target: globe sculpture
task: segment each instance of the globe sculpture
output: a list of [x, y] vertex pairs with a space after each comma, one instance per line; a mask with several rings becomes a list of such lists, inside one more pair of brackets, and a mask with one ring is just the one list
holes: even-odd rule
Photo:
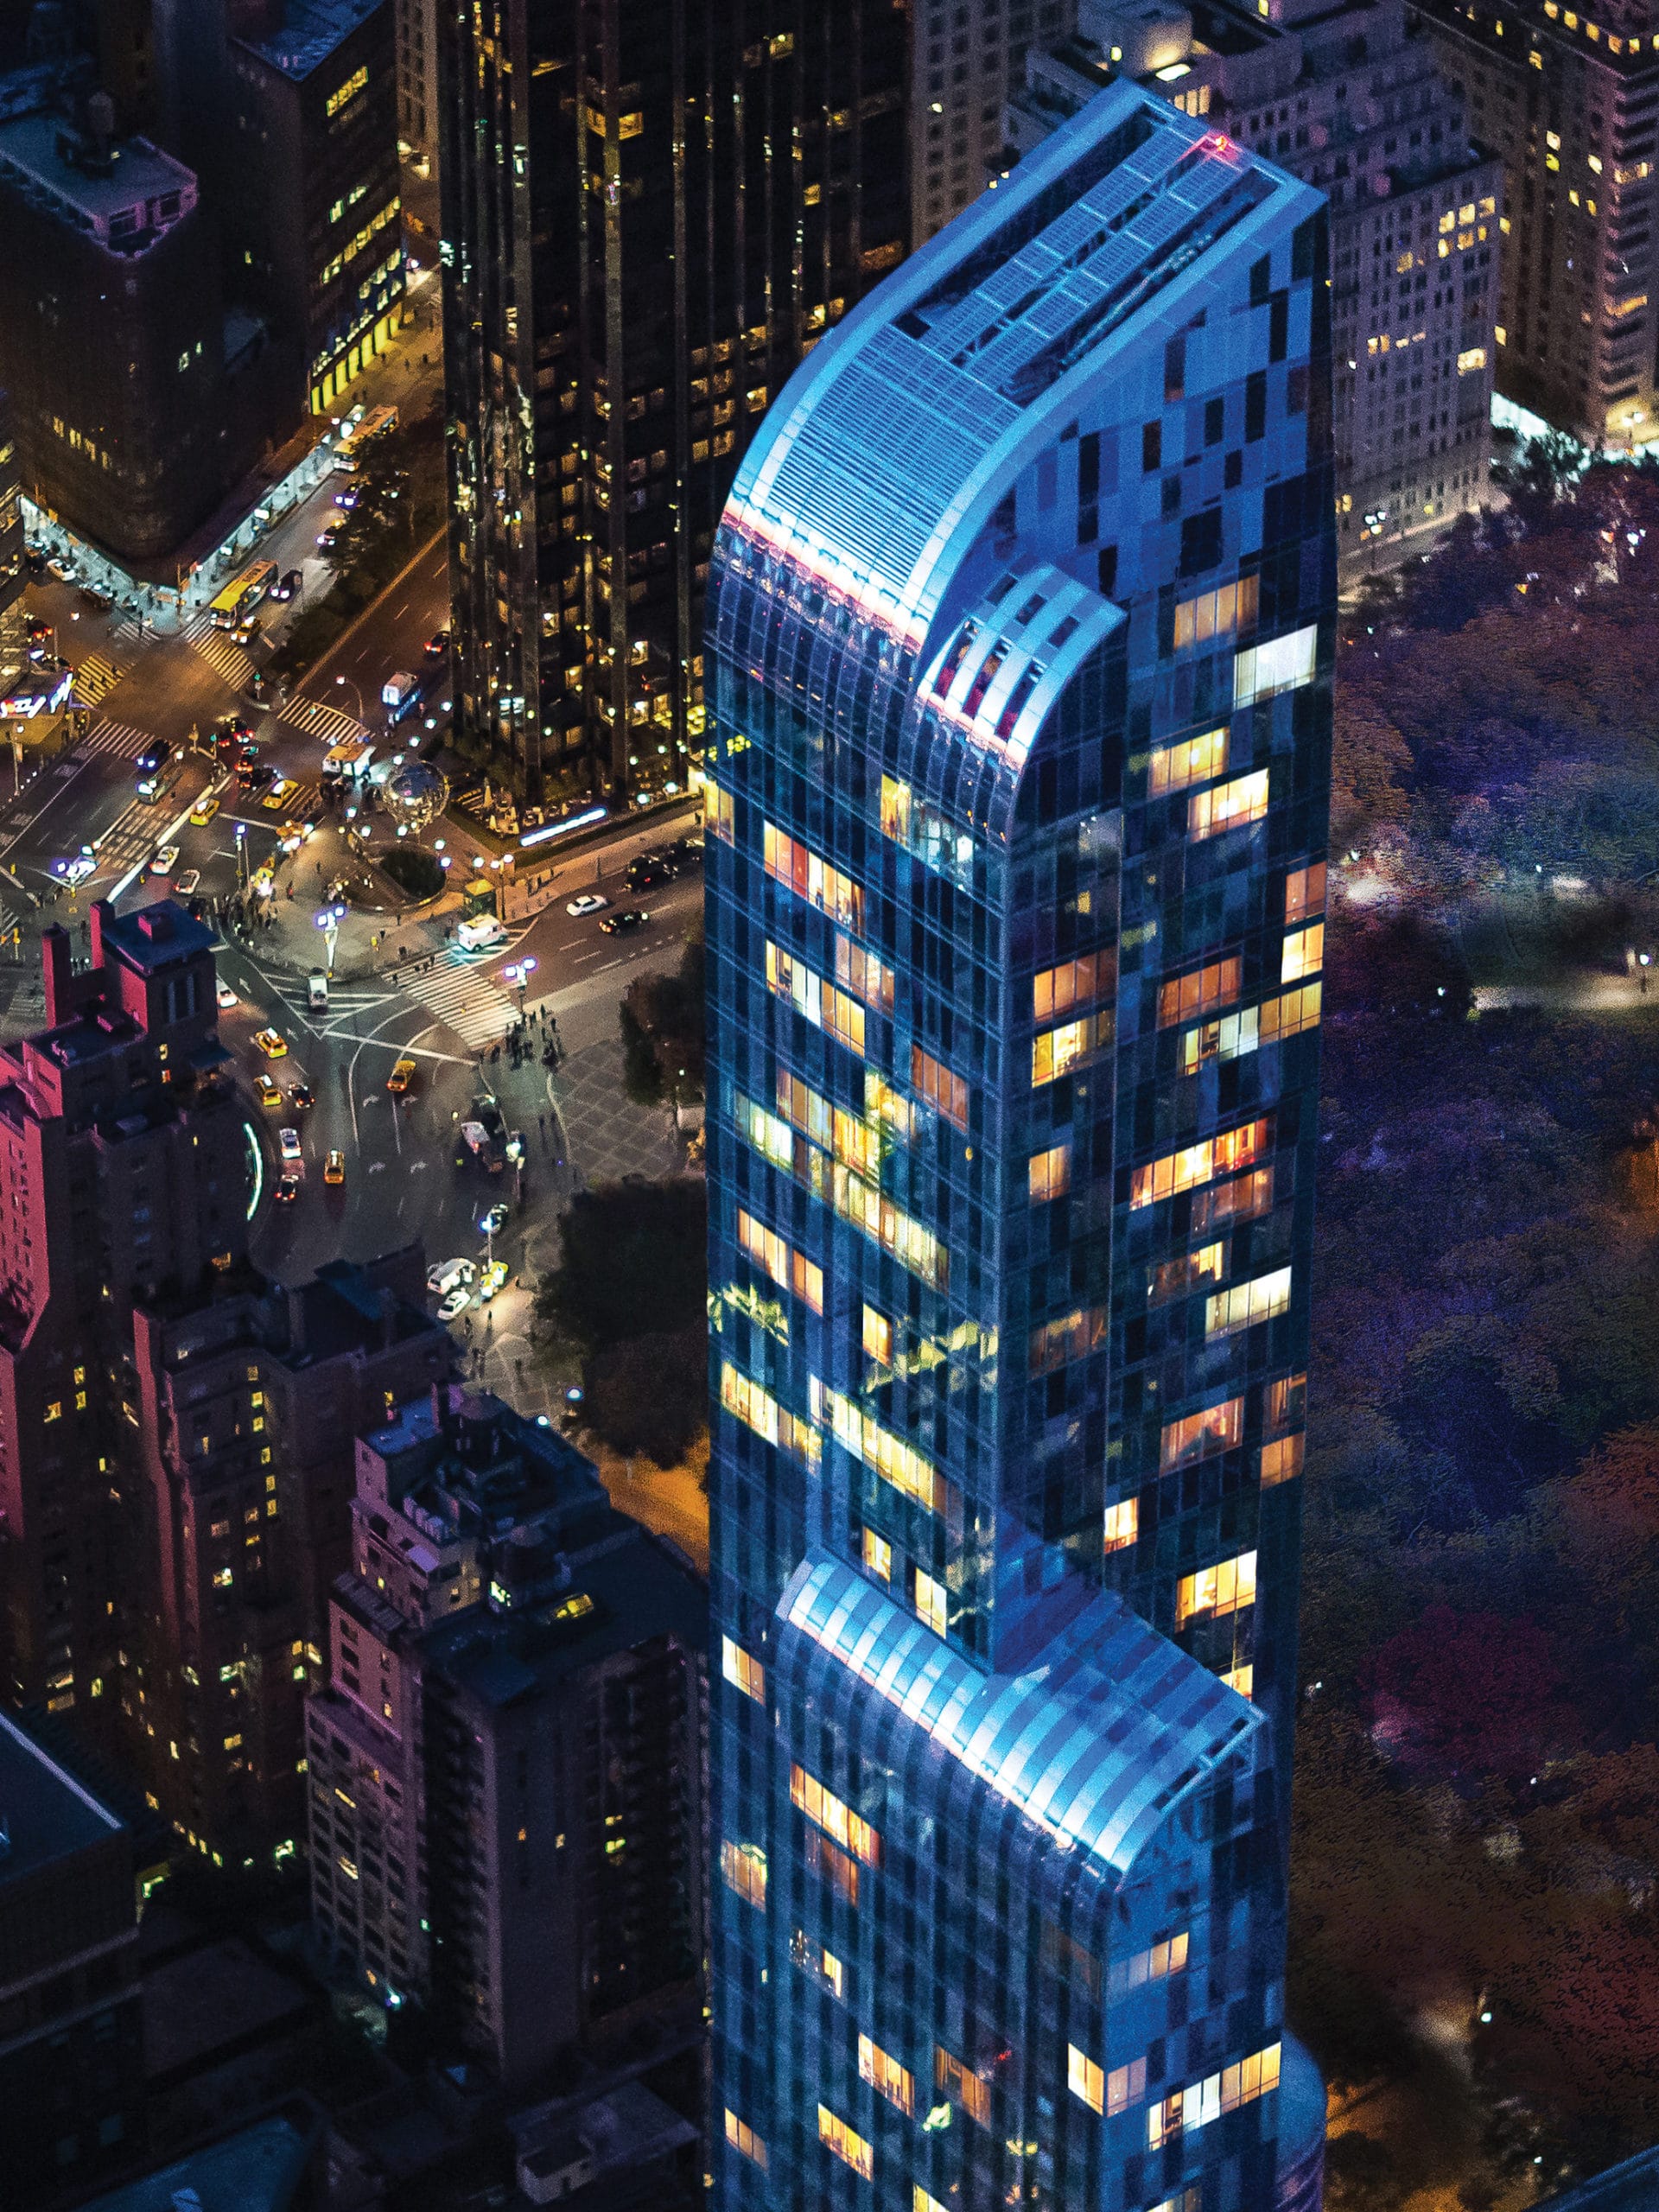
[[413, 760], [397, 767], [386, 779], [382, 793], [385, 811], [395, 828], [412, 838], [442, 814], [449, 796], [448, 781], [441, 772], [423, 761]]

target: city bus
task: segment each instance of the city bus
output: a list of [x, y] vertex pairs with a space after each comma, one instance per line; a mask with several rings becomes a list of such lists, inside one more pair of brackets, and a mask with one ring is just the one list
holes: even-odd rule
[[396, 427], [398, 418], [396, 406], [385, 405], [371, 410], [356, 423], [342, 429], [335, 452], [334, 466], [348, 473], [355, 471], [359, 450], [378, 435]]
[[233, 630], [267, 594], [278, 576], [276, 564], [270, 560], [253, 563], [221, 590], [210, 604], [210, 618], [213, 626]]

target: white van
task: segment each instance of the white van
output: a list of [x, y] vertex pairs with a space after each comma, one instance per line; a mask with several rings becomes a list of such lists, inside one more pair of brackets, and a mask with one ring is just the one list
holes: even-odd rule
[[486, 951], [505, 942], [506, 931], [499, 918], [488, 914], [476, 916], [460, 923], [456, 928], [455, 939], [458, 948], [466, 952]]
[[314, 969], [308, 975], [308, 1001], [311, 1010], [326, 1010], [328, 1004], [328, 980], [325, 970]]

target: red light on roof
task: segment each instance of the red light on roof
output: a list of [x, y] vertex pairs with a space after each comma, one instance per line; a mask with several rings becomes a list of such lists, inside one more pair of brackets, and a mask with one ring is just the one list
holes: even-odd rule
[[1230, 154], [1236, 149], [1234, 143], [1227, 135], [1217, 131], [1208, 133], [1201, 142], [1205, 149], [1222, 154]]

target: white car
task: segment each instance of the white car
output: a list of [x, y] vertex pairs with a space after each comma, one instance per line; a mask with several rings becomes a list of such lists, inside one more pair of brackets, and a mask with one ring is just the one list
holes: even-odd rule
[[471, 1294], [468, 1288], [464, 1286], [453, 1289], [442, 1300], [438, 1308], [438, 1318], [446, 1322], [454, 1320], [464, 1312], [470, 1302]]
[[501, 1233], [509, 1217], [509, 1207], [504, 1201], [492, 1205], [480, 1219], [478, 1225], [480, 1234], [486, 1236]]
[[180, 874], [175, 880], [175, 889], [180, 894], [187, 897], [196, 892], [200, 882], [200, 872], [194, 868], [190, 868]]
[[62, 867], [62, 879], [73, 887], [94, 874], [97, 861], [89, 855], [82, 855], [68, 860]]
[[283, 1127], [278, 1132], [279, 1152], [285, 1166], [291, 1169], [302, 1161], [302, 1148], [298, 1130], [291, 1127]]
[[475, 1263], [464, 1257], [456, 1257], [434, 1266], [428, 1273], [426, 1287], [434, 1294], [444, 1296], [453, 1292], [458, 1286], [468, 1287], [476, 1280], [478, 1270]]
[[594, 892], [582, 894], [567, 903], [566, 912], [573, 918], [583, 918], [606, 909], [611, 903], [604, 894]]
[[170, 844], [161, 848], [151, 861], [149, 872], [153, 875], [162, 877], [170, 875], [180, 857], [180, 849], [177, 845]]
[[226, 985], [221, 982], [217, 987], [217, 1003], [220, 1011], [232, 1010], [238, 1006], [239, 1001], [237, 994]]

